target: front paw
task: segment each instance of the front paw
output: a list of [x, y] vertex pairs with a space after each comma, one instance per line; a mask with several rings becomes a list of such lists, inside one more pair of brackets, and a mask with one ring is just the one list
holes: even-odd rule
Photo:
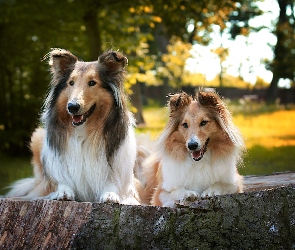
[[184, 196], [182, 200], [185, 201], [190, 201], [192, 202], [198, 199], [199, 198], [199, 194], [198, 193], [194, 191], [188, 190], [186, 194]]
[[196, 192], [192, 190], [180, 189], [179, 190], [175, 190], [171, 192], [171, 194], [175, 201], [195, 201], [199, 196], [200, 195]]
[[59, 190], [48, 195], [43, 198], [48, 199], [55, 200], [68, 201], [73, 201], [75, 200], [75, 196], [73, 192], [74, 191], [72, 191], [68, 189], [66, 190]]
[[212, 197], [216, 195], [220, 195], [221, 194], [220, 190], [218, 190], [213, 188], [209, 188], [204, 191], [203, 192], [201, 195], [202, 198]]
[[120, 199], [118, 195], [116, 193], [112, 192], [108, 192], [104, 193], [102, 196], [101, 194], [100, 201], [102, 203], [120, 203]]

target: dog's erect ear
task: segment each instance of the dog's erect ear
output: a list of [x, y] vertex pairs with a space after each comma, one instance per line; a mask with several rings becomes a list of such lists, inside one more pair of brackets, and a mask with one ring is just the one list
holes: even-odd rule
[[192, 100], [192, 97], [186, 93], [184, 92], [179, 92], [181, 93], [171, 94], [167, 95], [167, 97], [170, 97], [169, 104], [171, 114], [172, 113], [184, 107], [189, 105]]
[[124, 73], [125, 69], [125, 67], [128, 63], [128, 59], [121, 53], [117, 51], [105, 51], [98, 59], [99, 62], [102, 66], [103, 64], [104, 70], [105, 70], [107, 75], [112, 76], [113, 76], [119, 73]]
[[196, 101], [197, 99], [199, 103], [204, 106], [209, 106], [215, 109], [220, 113], [223, 112], [224, 109], [226, 109], [225, 106], [222, 101], [220, 97], [214, 92], [205, 92], [201, 91], [196, 94]]
[[222, 124], [226, 124], [231, 117], [231, 116], [224, 103], [217, 93], [213, 92], [205, 92], [201, 91], [196, 93], [196, 95], [195, 99], [203, 106], [210, 108], [212, 111], [211, 113], [213, 114], [215, 118], [222, 127]]
[[49, 58], [49, 64], [51, 67], [51, 72], [53, 73], [53, 77], [57, 79], [72, 71], [75, 65], [75, 64], [78, 60], [78, 58], [68, 51], [63, 49], [58, 49], [54, 48], [48, 54], [43, 57], [43, 61]]
[[122, 107], [123, 103], [122, 97], [123, 93], [123, 82], [125, 75], [125, 68], [128, 62], [127, 58], [121, 53], [116, 51], [106, 51], [98, 58], [99, 66], [99, 71], [100, 79], [106, 84], [110, 87], [113, 92], [114, 97], [116, 102], [117, 107]]
[[244, 142], [242, 136], [237, 128], [233, 123], [232, 121], [232, 117], [225, 104], [222, 100], [217, 93], [211, 92], [197, 92], [196, 97], [197, 101], [203, 106], [207, 107], [211, 110], [210, 114], [214, 116], [215, 119], [221, 127], [228, 135], [231, 141], [237, 146], [242, 147], [244, 146]]

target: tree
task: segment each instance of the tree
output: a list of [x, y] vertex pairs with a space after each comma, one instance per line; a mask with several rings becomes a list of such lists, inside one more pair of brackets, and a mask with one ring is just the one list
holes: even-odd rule
[[186, 60], [189, 58], [190, 54], [191, 44], [185, 43], [183, 43], [180, 39], [176, 37], [172, 37], [170, 41], [170, 43], [167, 47], [167, 53], [163, 54], [162, 57], [162, 62], [163, 60], [165, 66], [160, 69], [162, 74], [169, 79], [170, 85], [177, 90], [181, 89], [181, 87], [183, 84], [185, 75], [187, 74], [185, 70]]
[[[150, 81], [155, 82], [155, 73], [159, 68], [167, 66], [171, 75], [178, 78], [178, 89], [182, 75], [173, 71], [168, 62], [174, 58], [166, 53], [170, 39], [174, 36], [180, 38], [183, 44], [194, 43], [208, 44], [211, 38], [212, 25], [226, 26], [226, 22], [231, 21], [234, 12], [250, 1], [240, 0], [210, 0], [192, 1], [172, 0], [110, 1], [87, 0], [83, 1], [31, 0], [30, 2], [18, 0], [2, 0], [0, 4], [0, 43], [0, 75], [1, 79], [0, 104], [1, 113], [0, 122], [0, 150], [10, 151], [14, 154], [24, 152], [32, 131], [36, 126], [39, 111], [41, 107], [50, 77], [46, 63], [40, 63], [40, 58], [48, 52], [51, 47], [61, 47], [71, 51], [83, 60], [96, 60], [99, 54], [106, 49], [120, 49], [129, 59], [129, 74], [127, 78], [126, 89], [130, 94], [131, 86], [136, 96], [142, 92], [140, 88], [144, 82]], [[160, 79], [167, 88], [163, 94], [167, 94], [171, 89], [170, 82], [167, 77]], [[140, 100], [138, 96], [133, 101], [137, 100], [136, 108], [140, 111]], [[176, 71], [183, 72], [183, 62], [181, 62]], [[192, 31], [187, 30], [188, 25], [193, 25]]]
[[29, 2], [23, 1], [1, 1], [0, 6], [0, 42], [1, 49], [0, 54], [0, 74], [1, 80], [0, 103], [1, 116], [0, 119], [0, 150], [19, 155], [24, 153], [28, 153], [27, 147], [30, 135], [38, 123], [38, 116], [49, 81], [49, 77], [46, 64], [40, 62], [41, 57], [47, 53], [51, 47], [63, 47], [73, 51], [82, 51], [81, 46], [84, 41], [79, 40], [75, 41], [73, 38], [81, 36], [81, 24], [75, 20], [74, 16], [64, 13], [65, 8], [71, 13], [73, 13], [72, 5], [67, 5], [66, 2], [40, 1], [33, 0]]
[[287, 78], [293, 81], [295, 80], [295, 64], [294, 60], [295, 54], [295, 46], [294, 42], [295, 36], [295, 18], [294, 13], [295, 1], [289, 0], [277, 0], [280, 10], [278, 20], [276, 25], [275, 34], [277, 38], [277, 42], [274, 49], [274, 59], [270, 66], [273, 74], [273, 78], [269, 87], [266, 98], [268, 102], [273, 102], [276, 100], [278, 93], [278, 83], [280, 78]]
[[141, 67], [134, 67], [131, 73], [135, 74], [143, 70], [147, 70], [149, 64], [144, 64], [149, 60], [144, 54], [140, 55], [141, 44], [146, 43], [150, 29], [144, 29], [150, 21], [150, 13], [142, 15], [132, 14], [131, 7], [134, 5], [132, 1], [109, 2], [88, 0], [84, 1], [66, 1], [46, 0], [42, 1], [34, 0], [29, 2], [17, 0], [13, 1], [5, 0], [0, 2], [0, 44], [1, 48], [0, 55], [0, 75], [1, 79], [0, 106], [2, 113], [0, 120], [0, 151], [10, 152], [14, 154], [28, 153], [27, 146], [31, 133], [35, 128], [38, 122], [38, 114], [41, 107], [48, 84], [50, 76], [48, 72], [46, 63], [41, 63], [39, 59], [53, 47], [61, 47], [71, 51], [83, 60], [95, 60], [104, 49], [119, 49], [128, 56], [130, 65], [138, 65], [142, 62]]
[[[167, 52], [168, 41], [174, 36], [181, 38], [184, 43], [207, 45], [212, 41], [212, 34], [218, 27], [221, 37], [225, 34], [230, 34], [232, 39], [234, 39], [239, 35], [247, 36], [250, 32], [254, 30], [249, 24], [249, 20], [254, 17], [262, 14], [262, 12], [257, 6], [255, 1], [244, 0], [232, 1], [219, 1], [211, 0], [209, 1], [188, 2], [180, 1], [157, 1], [157, 4], [152, 1], [154, 11], [153, 13], [161, 18], [161, 22], [157, 24], [156, 28], [154, 31], [154, 41], [150, 43], [152, 52], [156, 54], [157, 53], [156, 49], [159, 49], [159, 55], [166, 54]], [[219, 78], [220, 81], [220, 85], [223, 85], [223, 77], [225, 69], [224, 62], [228, 54], [228, 48], [221, 45], [213, 51], [219, 56], [221, 70]], [[167, 68], [165, 62], [159, 60], [160, 68]], [[164, 78], [163, 82], [167, 84]], [[157, 68], [159, 67], [156, 62]]]
[[228, 49], [229, 48], [224, 48], [222, 45], [216, 49], [215, 49], [211, 52], [214, 52], [218, 57], [220, 62], [220, 66], [219, 83], [219, 87], [223, 87], [224, 85], [224, 81], [223, 76], [224, 78], [225, 69], [224, 62], [225, 62], [229, 52]]

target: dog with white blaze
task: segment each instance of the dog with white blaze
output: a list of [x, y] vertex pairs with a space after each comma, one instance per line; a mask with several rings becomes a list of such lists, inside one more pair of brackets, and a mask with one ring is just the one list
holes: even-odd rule
[[12, 189], [6, 196], [11, 197], [23, 197], [28, 199], [43, 198], [59, 200], [73, 200], [95, 202], [94, 201], [130, 204], [139, 204], [139, 199], [136, 191], [133, 171], [136, 159], [136, 142], [134, 130], [134, 120], [132, 114], [128, 111], [126, 96], [123, 89], [123, 84], [128, 60], [124, 55], [116, 51], [107, 51], [100, 56], [97, 61], [89, 62], [79, 61], [77, 57], [68, 51], [61, 49], [53, 49], [45, 57], [49, 62], [52, 74], [52, 79], [49, 93], [45, 101], [44, 108], [41, 119], [43, 126], [33, 133], [30, 147], [33, 153], [34, 177], [21, 180], [12, 185]]
[[142, 181], [143, 179], [144, 190], [141, 195], [143, 202], [158, 206], [169, 206], [173, 207], [177, 200], [193, 199], [210, 196], [242, 192], [243, 188], [242, 182], [243, 178], [237, 173], [237, 165], [240, 160], [244, 147], [244, 140], [236, 126], [233, 124], [231, 115], [222, 100], [216, 93], [199, 91], [194, 97], [183, 92], [170, 95], [169, 105], [170, 115], [169, 120], [163, 132], [157, 142], [158, 143], [157, 152], [144, 161]]

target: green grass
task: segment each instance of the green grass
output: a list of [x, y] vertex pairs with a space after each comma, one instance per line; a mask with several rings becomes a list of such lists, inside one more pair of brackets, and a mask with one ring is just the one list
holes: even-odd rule
[[239, 172], [243, 175], [262, 175], [271, 174], [275, 172], [280, 172], [291, 171], [295, 172], [295, 146], [288, 146], [274, 147], [268, 148], [261, 146], [258, 145], [251, 147], [248, 151], [244, 156], [244, 160], [243, 165], [239, 168]]
[[168, 118], [168, 109], [166, 108], [151, 107], [149, 108], [145, 108], [143, 114], [146, 124], [145, 126], [138, 127], [137, 130], [140, 133], [149, 133], [154, 140], [157, 136], [158, 136], [165, 126]]
[[6, 188], [10, 185], [15, 181], [23, 178], [28, 177], [33, 175], [33, 171], [30, 163], [30, 159], [28, 158], [9, 157], [1, 155], [0, 156], [0, 195], [7, 193], [8, 189]]

